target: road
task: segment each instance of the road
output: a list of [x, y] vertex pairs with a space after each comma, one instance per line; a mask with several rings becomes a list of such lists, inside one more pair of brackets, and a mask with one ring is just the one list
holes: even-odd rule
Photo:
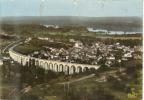
[[58, 84], [62, 84], [60, 85], [67, 84], [77, 82], [87, 79], [91, 78], [95, 76], [95, 74], [90, 74], [90, 75], [82, 77], [82, 78], [77, 79], [66, 82], [56, 83]]
[[2, 51], [2, 53], [6, 53], [9, 49], [10, 48], [16, 44], [19, 44], [17, 43], [24, 41], [21, 39], [19, 40], [18, 40], [14, 42], [11, 43], [5, 47]]

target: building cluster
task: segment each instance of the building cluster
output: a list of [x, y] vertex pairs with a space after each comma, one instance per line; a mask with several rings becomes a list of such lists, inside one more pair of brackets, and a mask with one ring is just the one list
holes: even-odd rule
[[57, 25], [48, 25], [44, 24], [46, 25], [40, 24], [41, 25], [47, 28], [52, 28], [57, 29], [61, 27]]
[[60, 48], [61, 49], [45, 46], [45, 49], [38, 51], [36, 51], [28, 55], [30, 56], [43, 59], [52, 60], [67, 62], [74, 63], [84, 64], [95, 65], [101, 65], [103, 64], [107, 66], [111, 66], [115, 64], [119, 64], [123, 61], [126, 61], [130, 59], [142, 59], [142, 48], [137, 46], [136, 46], [132, 48], [128, 46], [121, 45], [120, 43], [115, 43], [111, 45], [107, 45], [101, 42], [93, 43], [90, 45], [85, 45], [80, 41], [76, 41], [73, 46], [74, 47], [69, 47], [68, 49]]

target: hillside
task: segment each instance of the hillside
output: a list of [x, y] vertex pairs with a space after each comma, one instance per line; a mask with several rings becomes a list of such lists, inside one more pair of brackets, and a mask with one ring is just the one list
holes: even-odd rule
[[46, 24], [51, 25], [68, 26], [78, 26], [91, 27], [95, 28], [111, 30], [116, 31], [135, 31], [142, 32], [142, 18], [136, 17], [85, 17], [63, 16], [48, 16], [34, 17], [31, 16], [27, 17], [7, 17], [1, 18], [1, 19], [0, 23], [3, 24]]

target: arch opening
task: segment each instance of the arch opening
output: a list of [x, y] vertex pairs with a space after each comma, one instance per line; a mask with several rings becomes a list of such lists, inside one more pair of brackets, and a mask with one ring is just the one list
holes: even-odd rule
[[53, 64], [51, 63], [49, 63], [49, 66], [50, 70], [53, 70]]
[[58, 71], [59, 67], [58, 69], [58, 64], [56, 62], [54, 65], [54, 69], [57, 73]]
[[67, 75], [69, 75], [69, 66], [67, 65], [65, 65], [65, 69], [64, 67], [65, 73]]
[[70, 74], [75, 74], [76, 72], [76, 68], [73, 64], [70, 69], [70, 73], [69, 71]]
[[82, 73], [82, 68], [83, 67], [79, 66], [77, 68], [77, 73]]
[[59, 67], [59, 72], [64, 72], [64, 68], [63, 64], [60, 64]]
[[83, 70], [83, 72], [88, 72], [89, 70], [89, 68], [88, 67], [84, 67]]
[[50, 69], [47, 61], [46, 63], [45, 61], [44, 65], [45, 69], [49, 70]]

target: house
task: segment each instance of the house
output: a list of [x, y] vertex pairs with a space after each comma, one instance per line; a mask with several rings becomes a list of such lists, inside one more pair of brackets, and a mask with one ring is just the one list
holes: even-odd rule
[[83, 44], [82, 42], [78, 41], [77, 41], [74, 46], [76, 48], [82, 48]]
[[132, 54], [130, 53], [126, 53], [126, 55], [125, 53], [123, 57], [127, 58], [131, 58], [132, 56]]
[[105, 65], [109, 67], [113, 64], [112, 63], [111, 61], [106, 61]]
[[107, 60], [115, 60], [115, 57], [113, 56], [109, 56], [111, 57], [107, 57]]

